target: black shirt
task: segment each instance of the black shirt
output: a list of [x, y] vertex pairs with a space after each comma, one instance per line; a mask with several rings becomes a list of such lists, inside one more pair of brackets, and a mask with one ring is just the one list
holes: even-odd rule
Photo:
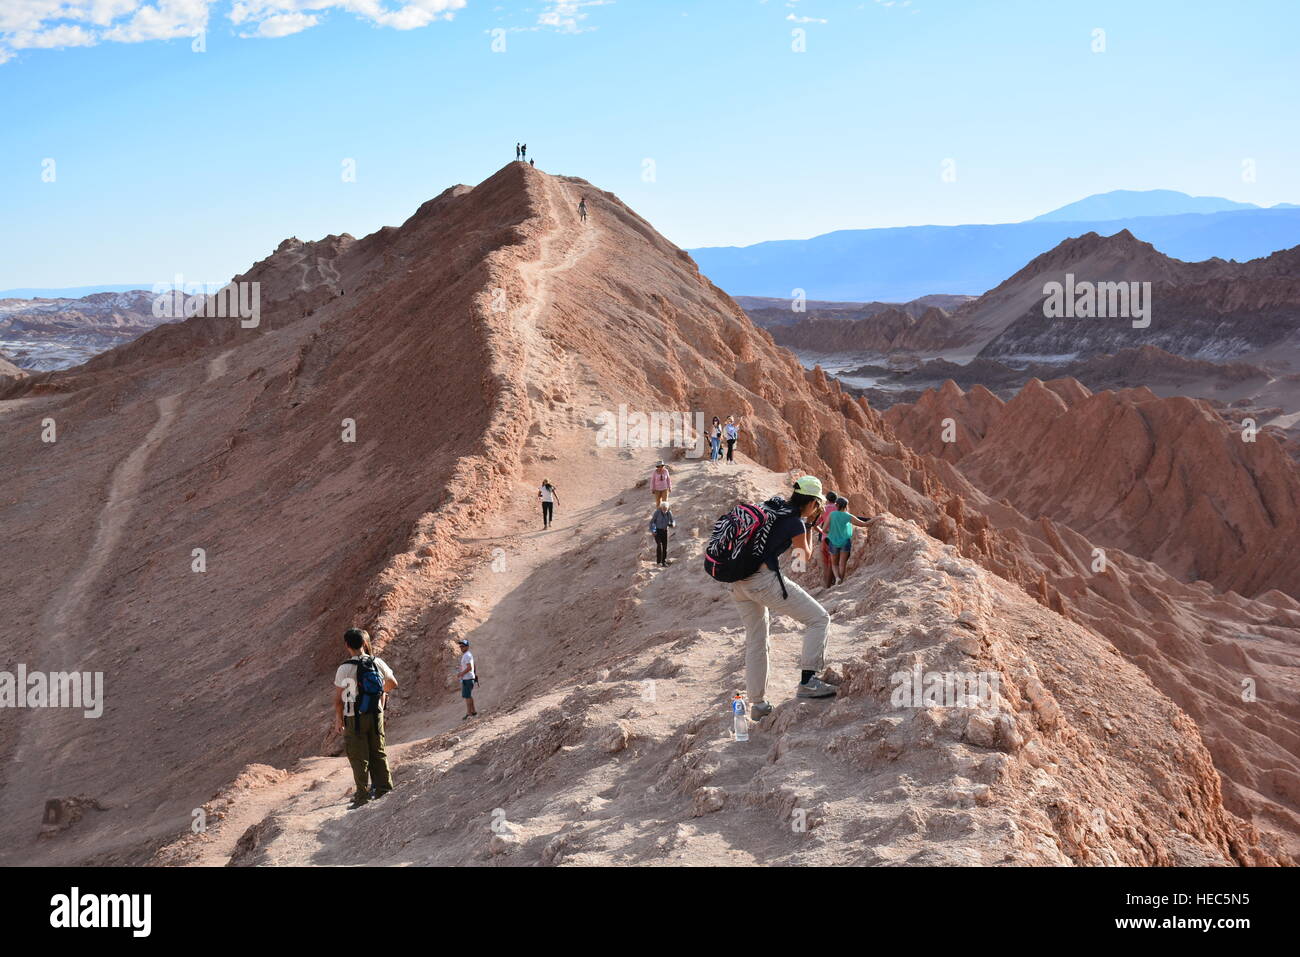
[[763, 556], [763, 564], [775, 571], [779, 570], [779, 556], [789, 549], [793, 539], [806, 533], [805, 524], [799, 516], [793, 512], [776, 520], [769, 534]]

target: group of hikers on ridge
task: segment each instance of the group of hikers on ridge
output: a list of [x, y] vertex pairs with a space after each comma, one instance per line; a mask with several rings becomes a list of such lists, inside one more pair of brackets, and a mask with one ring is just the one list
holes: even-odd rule
[[[749, 717], [757, 721], [773, 713], [769, 699], [770, 625], [772, 615], [789, 617], [804, 627], [796, 699], [822, 699], [836, 696], [837, 686], [823, 676], [831, 617], [822, 604], [797, 583], [783, 576], [780, 558], [788, 552], [797, 556], [795, 570], [813, 556], [812, 535], [818, 535], [827, 588], [844, 581], [855, 528], [866, 528], [877, 520], [852, 514], [847, 498], [825, 489], [817, 476], [805, 475], [795, 480], [788, 497], [774, 496], [759, 504], [740, 503], [716, 520], [704, 552], [704, 568], [711, 578], [727, 585], [745, 631], [744, 675]], [[335, 670], [335, 730], [342, 733], [356, 788], [350, 809], [358, 808], [387, 794], [393, 787], [385, 746], [384, 710], [388, 694], [399, 686], [391, 667], [373, 653], [367, 631], [349, 627], [343, 640], [350, 657]], [[656, 462], [648, 484], [655, 503], [648, 526], [656, 544], [656, 566], [668, 566], [668, 534], [676, 525], [668, 499], [673, 487], [671, 472], [662, 458]], [[473, 696], [479, 678], [468, 638], [456, 641], [460, 654], [457, 676], [468, 719], [478, 715]], [[716, 416], [709, 437], [716, 461], [722, 440], [727, 442], [727, 461], [732, 461], [738, 430], [731, 416], [724, 425]], [[537, 493], [542, 509], [543, 529], [549, 529], [559, 497], [555, 484], [545, 478]]]
[[516, 146], [516, 161], [527, 161], [529, 165], [535, 167], [535, 160], [529, 159], [527, 157], [527, 144], [521, 144], [517, 141]]

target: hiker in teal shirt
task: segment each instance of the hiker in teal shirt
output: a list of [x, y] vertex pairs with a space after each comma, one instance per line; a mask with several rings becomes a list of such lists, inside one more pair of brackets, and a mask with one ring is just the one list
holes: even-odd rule
[[827, 527], [827, 540], [831, 554], [832, 566], [836, 584], [841, 583], [846, 573], [848, 559], [851, 552], [852, 535], [854, 526], [867, 528], [875, 519], [863, 519], [848, 512], [849, 503], [845, 497], [839, 497], [836, 502], [837, 510], [829, 515]]

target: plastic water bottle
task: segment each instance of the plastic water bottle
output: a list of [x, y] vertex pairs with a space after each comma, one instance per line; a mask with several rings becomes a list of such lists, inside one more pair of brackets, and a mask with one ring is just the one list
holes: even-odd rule
[[731, 708], [733, 716], [733, 740], [740, 742], [748, 741], [748, 718], [747, 714], [748, 708], [743, 692], [737, 692], [732, 699]]

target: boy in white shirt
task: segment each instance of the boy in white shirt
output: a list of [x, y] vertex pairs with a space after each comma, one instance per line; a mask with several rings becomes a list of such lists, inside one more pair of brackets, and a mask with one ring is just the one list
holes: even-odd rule
[[473, 654], [469, 649], [469, 640], [462, 639], [457, 642], [462, 652], [458, 676], [460, 680], [462, 697], [466, 702], [467, 712], [462, 721], [474, 716], [477, 714], [473, 698], [473, 690], [477, 680], [475, 671]]

